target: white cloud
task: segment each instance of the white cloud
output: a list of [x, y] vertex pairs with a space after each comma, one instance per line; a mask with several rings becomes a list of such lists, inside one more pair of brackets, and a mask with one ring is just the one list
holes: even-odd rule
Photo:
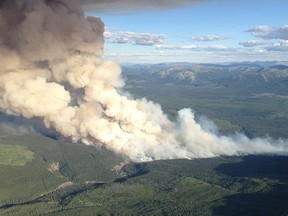
[[288, 50], [288, 40], [285, 40], [281, 41], [278, 43], [271, 46], [266, 47], [267, 51], [276, 51], [287, 52]]
[[239, 42], [239, 44], [245, 47], [253, 47], [261, 45], [263, 45], [267, 44], [267, 42], [262, 40], [248, 40], [250, 41], [245, 41]]
[[258, 26], [252, 29], [248, 30], [249, 33], [250, 31], [252, 35], [259, 38], [266, 39], [277, 39], [288, 40], [288, 25], [284, 25], [284, 26], [277, 28], [275, 28], [267, 26]]
[[118, 31], [112, 32], [106, 31], [104, 34], [105, 38], [108, 42], [122, 44], [129, 44], [145, 46], [152, 46], [156, 45], [163, 44], [166, 38], [164, 34], [141, 33], [129, 32], [122, 32]]
[[126, 62], [149, 63], [172, 62], [190, 62], [213, 63], [230, 62], [253, 61], [269, 61], [274, 60], [283, 61], [287, 61], [287, 56], [286, 52], [273, 52], [269, 51], [264, 48], [238, 48], [218, 46], [197, 46], [193, 45], [175, 46], [157, 45], [155, 51], [142, 51], [130, 53], [129, 51], [123, 53], [123, 50], [116, 52], [105, 52], [105, 58], [111, 60], [119, 62]]
[[216, 41], [229, 39], [230, 37], [219, 35], [201, 35], [203, 36], [198, 36], [192, 37], [192, 40], [195, 41], [203, 42]]
[[[268, 51], [288, 52], [288, 25], [283, 25], [282, 27], [276, 28], [268, 26], [258, 26], [252, 29], [248, 30], [253, 36], [264, 39], [265, 40], [271, 40], [271, 41], [279, 39], [281, 40], [279, 42], [264, 48]], [[266, 44], [262, 41], [258, 41], [257, 40], [253, 41], [240, 42], [239, 44], [244, 45], [242, 46], [250, 47], [258, 45], [262, 45]]]
[[106, 30], [104, 33], [104, 36], [106, 40], [112, 38], [114, 34], [113, 32], [110, 32]]
[[188, 45], [179, 45], [181, 46], [175, 45], [158, 45], [157, 44], [156, 49], [161, 50], [186, 50], [209, 51], [216, 51], [227, 50], [231, 50], [232, 48], [221, 45], [214, 45], [206, 46]]

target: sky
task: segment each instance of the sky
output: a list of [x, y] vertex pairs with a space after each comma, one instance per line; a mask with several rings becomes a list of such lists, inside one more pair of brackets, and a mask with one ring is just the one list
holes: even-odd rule
[[121, 63], [149, 63], [172, 62], [218, 63], [229, 62], [256, 61], [288, 61], [288, 0], [202, 0], [187, 4], [174, 6], [160, 7], [148, 6], [143, 9], [132, 7], [120, 7], [90, 12], [89, 7], [86, 7], [86, 14], [90, 16], [96, 16], [101, 18], [105, 24], [105, 60], [112, 60]]

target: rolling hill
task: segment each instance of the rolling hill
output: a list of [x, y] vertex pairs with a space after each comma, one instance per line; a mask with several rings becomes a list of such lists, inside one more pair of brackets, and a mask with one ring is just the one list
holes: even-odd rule
[[[128, 163], [119, 169], [112, 169], [122, 159], [105, 150], [95, 149], [81, 145], [59, 142], [37, 135], [20, 135], [2, 138], [1, 143], [8, 142], [13, 146], [14, 144], [25, 146], [34, 153], [34, 158], [25, 165], [0, 165], [1, 177], [1, 192], [0, 215], [113, 215], [249, 215], [286, 215], [288, 211], [288, 173], [287, 169], [288, 157], [264, 156], [232, 157], [218, 157], [207, 159], [181, 160], [167, 160], [142, 163]], [[53, 169], [51, 163], [59, 161], [59, 169]]]
[[141, 80], [156, 83], [166, 83], [181, 84], [199, 86], [211, 85], [223, 87], [239, 86], [243, 85], [249, 87], [256, 85], [261, 86], [265, 85], [285, 82], [287, 85], [288, 79], [288, 66], [275, 63], [268, 66], [261, 66], [264, 64], [256, 63], [245, 63], [223, 64], [204, 64], [182, 63], [162, 63], [164, 64], [142, 65], [132, 65], [123, 67], [123, 71], [128, 80]]

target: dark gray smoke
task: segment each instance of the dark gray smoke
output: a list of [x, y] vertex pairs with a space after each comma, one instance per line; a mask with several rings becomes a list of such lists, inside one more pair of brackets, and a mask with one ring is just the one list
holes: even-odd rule
[[124, 10], [137, 9], [143, 10], [144, 9], [163, 9], [179, 7], [196, 3], [200, 1], [208, 1], [206, 0], [180, 0], [176, 1], [170, 0], [137, 0], [139, 1], [131, 0], [80, 0], [82, 7], [87, 10], [102, 11]]

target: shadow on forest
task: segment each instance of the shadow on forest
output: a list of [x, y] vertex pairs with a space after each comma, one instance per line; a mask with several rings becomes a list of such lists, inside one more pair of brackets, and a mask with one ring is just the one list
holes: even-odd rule
[[244, 160], [239, 163], [232, 163], [220, 164], [215, 170], [223, 174], [228, 175], [232, 177], [239, 177], [262, 178], [266, 178], [278, 180], [288, 180], [288, 156], [247, 156], [242, 158]]
[[243, 161], [239, 163], [223, 164], [220, 165], [215, 169], [222, 174], [234, 177], [261, 178], [259, 179], [270, 179], [276, 182], [270, 190], [265, 192], [235, 194], [224, 198], [224, 205], [217, 207], [213, 209], [216, 215], [249, 215], [253, 216], [278, 215], [276, 216], [284, 215], [288, 215], [288, 183], [287, 185], [288, 177], [288, 157], [270, 156], [249, 156], [243, 158]]

